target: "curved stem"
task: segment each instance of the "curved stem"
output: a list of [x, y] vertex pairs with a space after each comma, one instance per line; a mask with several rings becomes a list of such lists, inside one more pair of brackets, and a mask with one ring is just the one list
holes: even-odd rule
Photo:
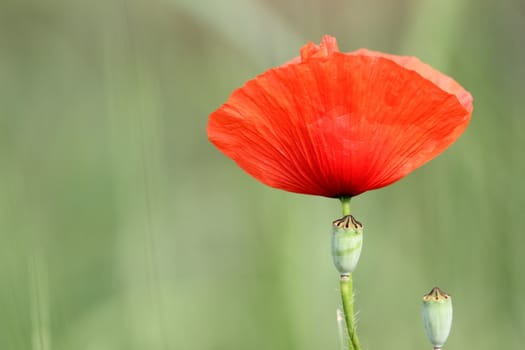
[[[349, 340], [348, 349], [351, 350], [362, 350], [356, 333], [354, 318], [354, 302], [353, 287], [352, 274], [340, 275], [340, 285], [343, 308]], [[343, 216], [350, 215], [350, 203], [351, 197], [341, 197], [342, 208]]]
[[343, 307], [345, 318], [349, 339], [349, 350], [361, 350], [361, 348], [356, 332], [354, 320], [354, 304], [353, 289], [352, 274], [347, 275], [341, 275], [340, 280], [341, 295], [342, 299]]

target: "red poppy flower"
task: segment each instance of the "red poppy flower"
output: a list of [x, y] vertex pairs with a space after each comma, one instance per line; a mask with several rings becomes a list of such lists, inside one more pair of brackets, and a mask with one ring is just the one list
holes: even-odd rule
[[393, 183], [438, 155], [455, 141], [468, 125], [473, 108], [471, 95], [455, 81], [413, 57], [396, 56], [362, 49], [351, 53], [339, 53], [335, 38], [326, 35], [319, 46], [309, 43], [302, 48], [300, 56], [278, 67], [268, 70], [232, 93], [227, 102], [209, 116], [208, 135], [211, 142], [253, 177], [270, 186], [292, 192], [333, 197], [352, 196]]

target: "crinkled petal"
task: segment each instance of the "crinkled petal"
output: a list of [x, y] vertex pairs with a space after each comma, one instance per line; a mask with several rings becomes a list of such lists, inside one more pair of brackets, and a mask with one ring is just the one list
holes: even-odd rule
[[393, 61], [407, 69], [415, 71], [423, 77], [429, 80], [445, 91], [455, 95], [468, 112], [472, 114], [473, 106], [473, 98], [466, 90], [462, 88], [460, 84], [450, 77], [436, 70], [430, 66], [420, 61], [417, 57], [409, 56], [399, 56], [366, 49], [360, 49], [349, 54], [382, 57]]
[[331, 197], [354, 196], [366, 191], [385, 186], [399, 179], [439, 154], [457, 138], [469, 122], [471, 110], [461, 102], [455, 91], [445, 88], [415, 69], [408, 69], [390, 57], [364, 53], [345, 54], [333, 52], [323, 57], [312, 57], [300, 64], [288, 64], [268, 71], [233, 92], [228, 101], [210, 116], [208, 131], [209, 138], [218, 148], [251, 175], [269, 186], [293, 192]]

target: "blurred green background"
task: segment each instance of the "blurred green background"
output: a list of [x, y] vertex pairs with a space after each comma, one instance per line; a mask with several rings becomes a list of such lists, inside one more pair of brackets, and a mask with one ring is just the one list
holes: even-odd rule
[[444, 154], [393, 186], [361, 195], [353, 200], [353, 212], [366, 226], [365, 247], [355, 278], [360, 337], [365, 349], [431, 349], [423, 334], [420, 311], [421, 296], [437, 284], [454, 297], [455, 322], [446, 349], [521, 349], [525, 343], [525, 267], [523, 216], [525, 205], [524, 119], [525, 101], [525, 6], [523, 1], [435, 0], [413, 1], [367, 0], [225, 0], [221, 1], [167, 0], [66, 1], [0, 0], [0, 349], [151, 350], [249, 349], [302, 350], [339, 349], [334, 310], [339, 306], [338, 279], [329, 254], [330, 222], [341, 214], [337, 200], [291, 194], [265, 187], [241, 171], [209, 143], [205, 132], [208, 115], [225, 101], [231, 91], [264, 70], [293, 58], [306, 41], [319, 41], [325, 32], [336, 36], [343, 52], [365, 47], [392, 53], [415, 55], [458, 80], [475, 96], [475, 112], [467, 132]]

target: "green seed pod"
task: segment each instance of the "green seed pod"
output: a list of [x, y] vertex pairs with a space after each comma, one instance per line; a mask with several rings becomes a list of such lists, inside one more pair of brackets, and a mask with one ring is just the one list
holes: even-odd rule
[[347, 275], [353, 272], [358, 262], [361, 252], [363, 236], [363, 227], [361, 223], [356, 220], [353, 216], [347, 215], [340, 219], [334, 221], [332, 228], [332, 254], [334, 265], [341, 275]]
[[433, 345], [435, 349], [440, 349], [448, 338], [451, 328], [453, 312], [452, 307], [452, 301], [450, 295], [435, 287], [428, 294], [423, 296], [423, 323], [426, 334], [429, 340]]

